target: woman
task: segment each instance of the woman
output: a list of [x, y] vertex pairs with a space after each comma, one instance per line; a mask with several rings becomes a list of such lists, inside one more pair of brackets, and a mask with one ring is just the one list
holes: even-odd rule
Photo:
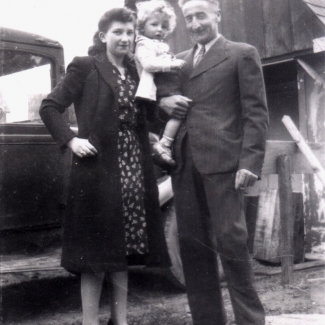
[[[157, 188], [153, 168], [146, 124], [146, 112], [135, 106], [132, 101], [137, 87], [138, 79], [135, 65], [128, 55], [133, 45], [135, 25], [134, 12], [124, 8], [117, 8], [106, 12], [99, 22], [97, 31], [94, 37], [94, 45], [90, 48], [88, 57], [76, 57], [68, 67], [64, 78], [41, 104], [40, 114], [46, 126], [61, 148], [69, 147], [74, 153], [73, 157], [66, 217], [64, 227], [62, 258], [61, 265], [70, 271], [81, 274], [81, 290], [83, 314], [83, 325], [99, 325], [98, 317], [99, 301], [104, 275], [110, 274], [112, 284], [111, 317], [109, 324], [126, 325], [127, 277], [127, 264], [144, 262], [148, 265], [169, 266], [169, 260], [163, 232], [163, 225], [160, 213]], [[71, 103], [74, 103], [78, 126], [78, 137], [73, 133], [61, 115]]]

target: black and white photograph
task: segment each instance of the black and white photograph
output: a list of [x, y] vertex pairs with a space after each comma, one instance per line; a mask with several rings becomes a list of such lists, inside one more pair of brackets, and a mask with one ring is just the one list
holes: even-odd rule
[[0, 325], [325, 325], [325, 0], [1, 0], [0, 19]]

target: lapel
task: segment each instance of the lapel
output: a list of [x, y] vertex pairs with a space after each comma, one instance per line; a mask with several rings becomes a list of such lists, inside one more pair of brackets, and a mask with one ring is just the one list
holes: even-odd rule
[[[209, 50], [203, 57], [196, 67], [192, 70], [192, 75], [191, 73], [190, 78], [193, 78], [211, 68], [219, 64], [228, 58], [228, 56], [226, 53], [226, 40], [221, 34], [218, 40], [217, 40]], [[191, 65], [193, 68], [193, 61], [194, 47], [192, 54], [192, 60]]]
[[[104, 80], [108, 85], [114, 89], [117, 85], [117, 78], [113, 75], [112, 71], [114, 66], [113, 65], [108, 59], [106, 54], [107, 53], [103, 52], [96, 55], [95, 56], [95, 64], [100, 74]], [[136, 70], [136, 68], [134, 62], [130, 57], [126, 56], [124, 60], [125, 67], [126, 67], [135, 81], [138, 81], [138, 76]]]
[[113, 70], [113, 66], [111, 62], [110, 63], [105, 52], [103, 52], [96, 55], [95, 56], [95, 64], [100, 74], [106, 83], [114, 89], [117, 85], [116, 79], [113, 75], [112, 70]]
[[181, 71], [181, 74], [188, 78], [190, 78], [191, 75], [193, 70], [193, 66], [194, 54], [197, 46], [194, 47], [183, 54], [185, 55], [180, 58], [186, 62], [186, 63], [184, 67]]
[[135, 62], [134, 58], [129, 55], [126, 55], [124, 60], [124, 64], [125, 66], [128, 70], [131, 76], [136, 82], [138, 85], [139, 79], [138, 73], [137, 71]]

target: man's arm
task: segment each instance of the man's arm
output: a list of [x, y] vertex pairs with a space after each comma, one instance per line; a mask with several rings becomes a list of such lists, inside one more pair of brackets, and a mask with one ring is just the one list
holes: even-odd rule
[[264, 158], [267, 131], [268, 129], [268, 114], [262, 69], [260, 59], [257, 50], [253, 47], [249, 46], [242, 55], [239, 60], [238, 69], [239, 83], [242, 111], [243, 135], [243, 142], [239, 162], [239, 166], [235, 185], [239, 188], [253, 185], [258, 177], [260, 177]]
[[192, 100], [184, 96], [180, 95], [174, 95], [170, 96], [161, 98], [159, 102], [159, 106], [168, 116], [179, 119], [184, 119], [192, 101]]

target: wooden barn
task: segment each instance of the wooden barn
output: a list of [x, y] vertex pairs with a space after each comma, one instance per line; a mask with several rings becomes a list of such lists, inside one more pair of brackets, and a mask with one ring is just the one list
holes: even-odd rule
[[[227, 38], [233, 41], [244, 42], [254, 45], [258, 50], [262, 59], [270, 117], [270, 127], [268, 139], [272, 141], [291, 141], [291, 137], [281, 121], [284, 115], [290, 116], [304, 137], [307, 141], [320, 143], [325, 141], [325, 0], [220, 0], [221, 18], [220, 32]], [[293, 191], [299, 193], [302, 201], [305, 230], [305, 245], [306, 253], [325, 253], [325, 192], [324, 188], [315, 175], [301, 175], [293, 174], [292, 179]], [[178, 18], [176, 29], [169, 40], [172, 52], [177, 53], [189, 48], [194, 45], [186, 32], [184, 19], [177, 0], [167, 0], [174, 8]], [[277, 189], [277, 175], [267, 175], [247, 194], [253, 196], [259, 194], [264, 189]], [[135, 0], [128, 0], [125, 4], [133, 9]]]

